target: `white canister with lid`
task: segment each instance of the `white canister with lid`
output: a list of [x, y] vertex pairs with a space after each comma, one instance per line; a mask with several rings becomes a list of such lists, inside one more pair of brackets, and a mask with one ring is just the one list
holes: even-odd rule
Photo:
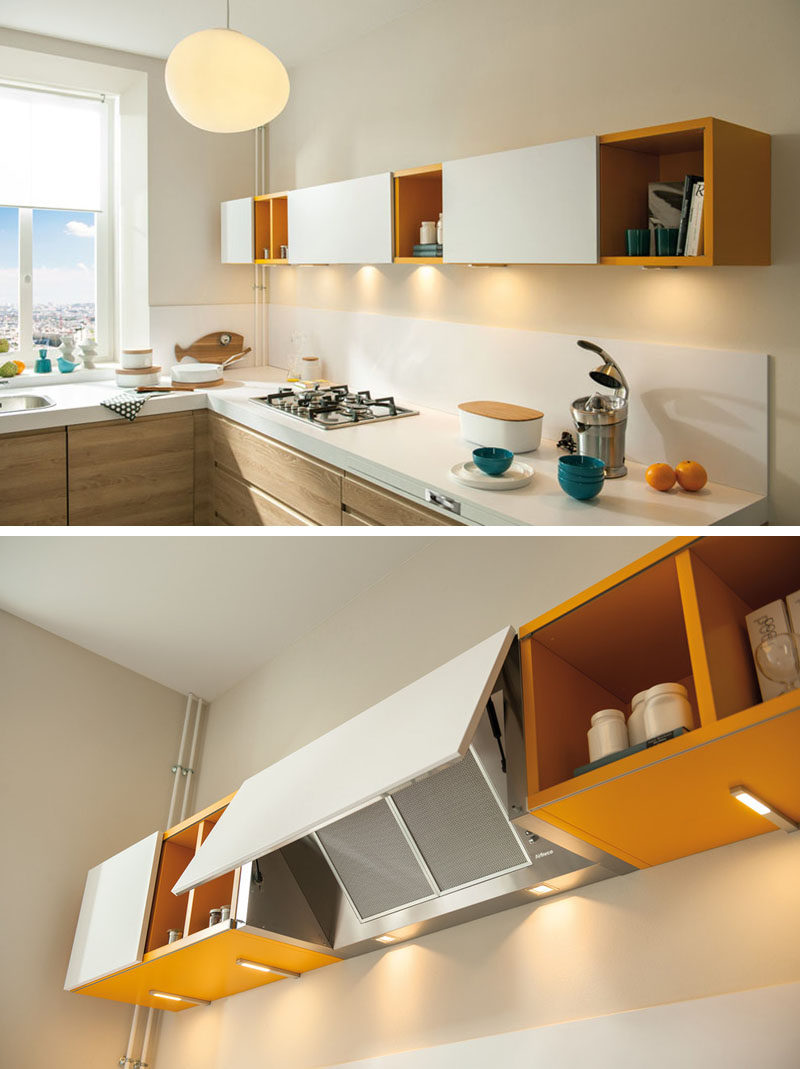
[[303, 356], [300, 361], [300, 373], [301, 381], [316, 381], [322, 378], [322, 369], [319, 357], [313, 356]]
[[630, 745], [632, 746], [640, 744], [646, 741], [643, 718], [644, 710], [644, 703], [649, 691], [645, 690], [634, 695], [631, 701], [631, 713], [628, 719], [627, 726]]
[[649, 740], [682, 727], [692, 730], [692, 710], [689, 702], [687, 689], [679, 683], [665, 683], [651, 687], [646, 693], [643, 712], [643, 723], [645, 739]]
[[123, 369], [129, 370], [150, 368], [153, 364], [153, 351], [150, 347], [149, 349], [123, 349], [121, 355], [121, 365]]
[[629, 743], [624, 714], [621, 710], [613, 709], [603, 709], [592, 715], [591, 726], [588, 732], [589, 754], [590, 761], [594, 761], [627, 748]]

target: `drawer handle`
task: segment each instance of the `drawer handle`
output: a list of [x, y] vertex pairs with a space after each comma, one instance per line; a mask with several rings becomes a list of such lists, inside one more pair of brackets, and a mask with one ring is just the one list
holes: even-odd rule
[[461, 503], [454, 499], [426, 487], [425, 492], [425, 498], [426, 502], [433, 504], [456, 515], [460, 515], [461, 511]]

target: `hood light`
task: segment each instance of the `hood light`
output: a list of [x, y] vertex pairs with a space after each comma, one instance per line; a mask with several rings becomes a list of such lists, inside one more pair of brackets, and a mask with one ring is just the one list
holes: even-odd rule
[[376, 941], [386, 944], [390, 944], [396, 942], [396, 937], [388, 935], [384, 935], [379, 937], [376, 937]]
[[174, 1001], [189, 1003], [195, 1005], [210, 1005], [209, 1000], [203, 1000], [188, 996], [183, 996], [151, 989], [148, 994], [153, 997]]
[[540, 884], [526, 889], [528, 892], [537, 896], [541, 896], [555, 892], [557, 889], [546, 884]]
[[246, 959], [238, 958], [235, 964], [252, 970], [284, 977], [299, 979], [301, 974], [296, 972], [285, 970], [274, 966], [270, 966]]
[[760, 815], [764, 816], [779, 828], [787, 832], [792, 832], [798, 830], [798, 824], [762, 800], [742, 786], [730, 787], [730, 794], [741, 803]]

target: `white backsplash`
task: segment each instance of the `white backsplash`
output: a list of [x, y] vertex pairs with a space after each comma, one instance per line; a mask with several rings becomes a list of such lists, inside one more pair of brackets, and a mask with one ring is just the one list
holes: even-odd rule
[[[576, 347], [576, 336], [404, 317], [269, 304], [269, 364], [286, 368], [294, 329], [308, 333], [314, 353], [322, 359], [324, 376], [376, 394], [393, 393], [399, 400], [454, 413], [460, 401], [497, 400], [533, 407], [544, 412], [543, 437], [556, 440], [564, 429], [571, 429], [570, 402], [596, 389], [587, 373], [601, 361], [591, 353]], [[768, 358], [764, 354], [662, 345], [587, 336], [619, 362], [630, 384], [631, 394], [626, 443], [626, 456], [641, 463], [696, 459], [706, 467], [712, 480], [757, 493], [767, 493], [767, 434]]]
[[[239, 363], [237, 367], [258, 366], [256, 338], [257, 334], [256, 305], [251, 303], [230, 305], [168, 306], [150, 306], [150, 343], [155, 364], [167, 371], [175, 362], [174, 348], [176, 344], [185, 348], [206, 334], [218, 331], [228, 331], [243, 334], [245, 347], [250, 346], [253, 351]], [[265, 355], [262, 363], [267, 363]]]

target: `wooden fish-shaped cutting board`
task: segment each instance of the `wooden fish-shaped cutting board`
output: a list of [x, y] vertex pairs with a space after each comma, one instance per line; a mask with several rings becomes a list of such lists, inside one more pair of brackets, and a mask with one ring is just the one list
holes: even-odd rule
[[223, 331], [206, 335], [196, 341], [186, 349], [175, 344], [175, 356], [178, 361], [186, 357], [191, 357], [199, 362], [222, 363], [229, 357], [242, 352], [245, 348], [243, 335], [236, 333]]

